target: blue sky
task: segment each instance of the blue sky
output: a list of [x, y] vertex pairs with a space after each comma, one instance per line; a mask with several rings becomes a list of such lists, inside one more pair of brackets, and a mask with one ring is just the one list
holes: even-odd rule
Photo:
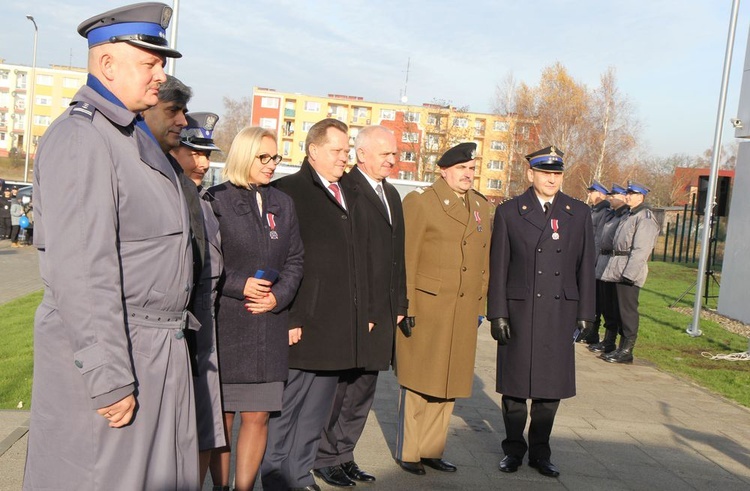
[[[619, 88], [630, 100], [641, 124], [645, 155], [698, 154], [712, 147], [732, 0], [464, 0], [459, 2], [436, 0], [336, 0], [314, 1], [270, 0], [180, 0], [177, 48], [185, 55], [176, 63], [176, 75], [195, 90], [190, 109], [223, 112], [222, 97], [249, 97], [254, 86], [319, 95], [331, 93], [361, 96], [370, 101], [397, 102], [404, 89], [407, 59], [411, 59], [407, 93], [410, 103], [417, 105], [439, 99], [480, 112], [490, 112], [495, 86], [511, 72], [517, 81], [536, 84], [543, 69], [559, 60], [576, 79], [593, 88], [609, 65], [616, 68]], [[28, 0], [21, 2], [1, 0], [4, 22], [0, 34], [0, 56], [9, 63], [32, 64], [33, 27], [24, 15], [33, 15], [39, 26], [37, 66], [53, 64], [86, 66], [86, 43], [74, 30], [87, 17], [124, 4], [121, 0]], [[740, 6], [725, 120], [736, 115], [750, 21], [750, 5], [746, 2]], [[724, 143], [734, 140], [732, 129], [726, 125]]]

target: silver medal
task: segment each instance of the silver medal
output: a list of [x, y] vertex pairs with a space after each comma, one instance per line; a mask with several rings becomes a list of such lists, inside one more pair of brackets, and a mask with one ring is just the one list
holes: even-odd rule
[[274, 239], [278, 239], [278, 234], [275, 230], [271, 230], [273, 231], [270, 231], [270, 238], [276, 240]]
[[558, 240], [560, 236], [559, 235], [557, 232], [554, 232], [551, 237], [552, 237], [553, 240]]

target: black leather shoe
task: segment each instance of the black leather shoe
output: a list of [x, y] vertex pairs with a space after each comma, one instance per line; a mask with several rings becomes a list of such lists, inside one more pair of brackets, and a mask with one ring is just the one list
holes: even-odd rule
[[510, 473], [517, 472], [518, 468], [522, 463], [522, 459], [511, 455], [506, 455], [499, 464], [499, 469], [501, 472]]
[[321, 488], [316, 484], [312, 484], [314, 485], [310, 485], [303, 487], [299, 487], [289, 488], [289, 491], [321, 491]]
[[401, 461], [397, 459], [396, 462], [402, 469], [410, 473], [417, 475], [425, 475], [426, 473], [424, 468], [421, 462], [409, 462]]
[[353, 480], [349, 478], [342, 468], [343, 467], [336, 465], [338, 466], [331, 466], [314, 469], [314, 474], [324, 480], [328, 484], [332, 486], [347, 487], [355, 486], [356, 484]]
[[456, 472], [457, 468], [454, 464], [439, 458], [422, 458], [421, 463], [436, 470], [444, 472]]
[[372, 482], [376, 480], [374, 476], [360, 469], [355, 461], [352, 461], [341, 464], [341, 467], [346, 474], [349, 478], [355, 481], [368, 482]]
[[560, 473], [556, 466], [546, 459], [538, 459], [529, 461], [529, 466], [537, 469], [540, 474], [550, 477], [557, 477]]

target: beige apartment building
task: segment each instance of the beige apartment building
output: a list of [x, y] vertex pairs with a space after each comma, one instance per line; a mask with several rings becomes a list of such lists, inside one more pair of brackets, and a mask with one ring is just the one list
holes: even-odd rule
[[[49, 126], [69, 105], [72, 98], [80, 87], [86, 83], [87, 72], [85, 68], [68, 67], [53, 65], [49, 67], [36, 67], [32, 78], [32, 68], [24, 65], [7, 64], [0, 57], [0, 157], [4, 157], [16, 155], [20, 157], [25, 152], [27, 133], [31, 134], [30, 157], [35, 155], [39, 139]], [[32, 121], [29, 127], [27, 117]]]
[[[310, 127], [316, 122], [328, 117], [339, 119], [348, 125], [351, 145], [362, 127], [378, 124], [390, 128], [395, 134], [398, 144], [398, 162], [392, 173], [391, 178], [432, 182], [438, 174], [435, 162], [442, 153], [455, 144], [473, 140], [477, 145], [477, 171], [475, 188], [495, 203], [507, 195], [510, 166], [520, 140], [526, 143], [534, 137], [532, 125], [518, 120], [514, 117], [464, 111], [451, 106], [433, 104], [411, 105], [365, 101], [362, 97], [332, 94], [316, 96], [297, 93], [279, 92], [273, 89], [255, 87], [253, 91], [251, 124], [275, 130], [279, 136], [279, 152], [287, 165], [300, 165], [304, 157], [304, 142]], [[356, 163], [353, 150], [350, 154], [350, 164]]]

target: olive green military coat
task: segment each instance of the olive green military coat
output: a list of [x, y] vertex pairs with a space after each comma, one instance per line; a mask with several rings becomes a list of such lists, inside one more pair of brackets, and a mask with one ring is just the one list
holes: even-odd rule
[[442, 178], [428, 188], [410, 193], [403, 202], [406, 233], [405, 256], [407, 283], [408, 315], [416, 318], [412, 336], [407, 338], [399, 329], [396, 340], [396, 373], [401, 386], [426, 395], [447, 399], [471, 396], [477, 337], [477, 319], [485, 312], [488, 277], [491, 228], [490, 205], [482, 195], [471, 189], [466, 195], [467, 205], [454, 193]]

